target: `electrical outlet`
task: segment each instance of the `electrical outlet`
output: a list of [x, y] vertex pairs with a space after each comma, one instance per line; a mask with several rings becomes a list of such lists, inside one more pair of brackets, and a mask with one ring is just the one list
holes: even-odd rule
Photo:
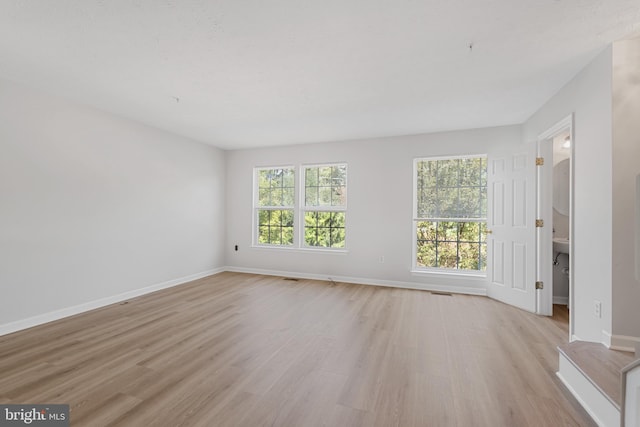
[[596, 300], [595, 302], [594, 300], [594, 314], [597, 318], [601, 318], [601, 302]]

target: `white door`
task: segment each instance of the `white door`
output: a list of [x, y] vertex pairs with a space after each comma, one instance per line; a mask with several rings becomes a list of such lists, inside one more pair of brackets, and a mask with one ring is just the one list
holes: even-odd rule
[[488, 296], [531, 312], [536, 312], [536, 262], [535, 217], [536, 209], [535, 172], [536, 143], [520, 146], [510, 152], [504, 152], [488, 156], [488, 176], [487, 251]]

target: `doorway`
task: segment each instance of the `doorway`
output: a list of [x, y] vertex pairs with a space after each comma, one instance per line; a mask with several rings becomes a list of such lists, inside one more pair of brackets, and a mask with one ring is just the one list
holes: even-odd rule
[[538, 136], [537, 149], [539, 158], [537, 172], [537, 217], [542, 220], [536, 231], [537, 261], [537, 276], [542, 288], [538, 290], [538, 300], [539, 314], [553, 315], [554, 303], [568, 307], [569, 335], [573, 336], [573, 316], [571, 308], [573, 304], [573, 267], [572, 246], [574, 207], [573, 200], [574, 174], [574, 156], [575, 140], [573, 128], [573, 114], [565, 118]]

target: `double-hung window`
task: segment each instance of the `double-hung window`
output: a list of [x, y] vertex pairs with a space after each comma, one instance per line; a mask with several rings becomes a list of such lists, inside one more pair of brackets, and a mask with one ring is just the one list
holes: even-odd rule
[[487, 182], [487, 162], [485, 156], [469, 157], [428, 158], [416, 159], [414, 165], [414, 268], [418, 270], [440, 269], [478, 271], [486, 270], [487, 255], [486, 248]]
[[257, 194], [255, 196], [254, 211], [257, 227], [257, 243], [261, 245], [294, 246], [295, 189], [295, 167], [278, 167], [276, 168], [259, 168], [255, 170], [255, 178]]
[[345, 248], [345, 235], [347, 192], [347, 164], [333, 164], [335, 165], [304, 166], [304, 203], [302, 209], [304, 217], [304, 245], [308, 247], [339, 248]]
[[333, 164], [256, 168], [254, 174], [254, 244], [261, 246], [284, 247], [307, 249], [346, 249], [347, 164]]

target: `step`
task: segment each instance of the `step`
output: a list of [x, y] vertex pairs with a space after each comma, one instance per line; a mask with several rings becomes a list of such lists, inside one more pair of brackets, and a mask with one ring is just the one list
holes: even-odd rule
[[598, 424], [602, 426], [620, 426], [620, 410], [622, 402], [622, 381], [621, 370], [635, 359], [633, 353], [611, 350], [602, 344], [578, 341], [558, 346], [559, 356], [559, 368], [558, 375]]

